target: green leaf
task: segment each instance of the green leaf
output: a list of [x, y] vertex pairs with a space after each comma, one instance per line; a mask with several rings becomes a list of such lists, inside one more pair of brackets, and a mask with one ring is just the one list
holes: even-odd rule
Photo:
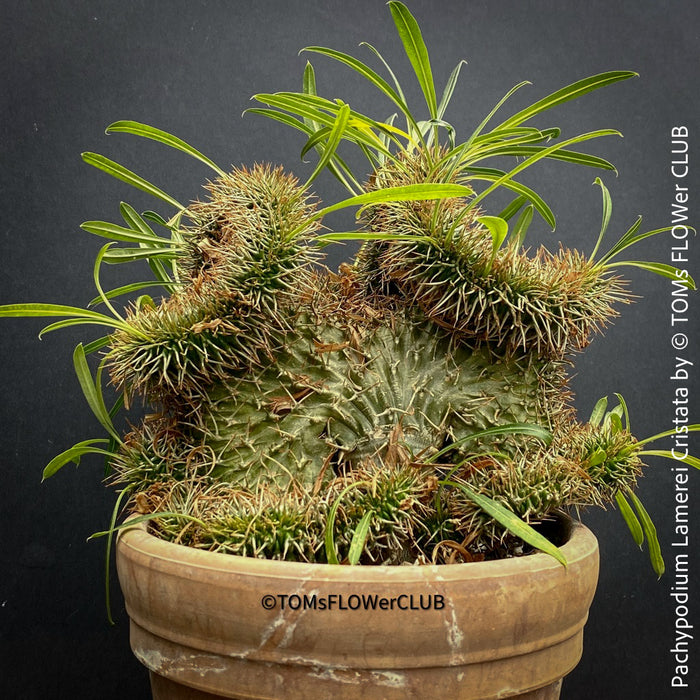
[[492, 185], [477, 196], [472, 199], [464, 210], [462, 216], [466, 216], [467, 212], [486, 196], [512, 178], [535, 163], [544, 158], [548, 157], [565, 146], [604, 136], [613, 135], [621, 135], [617, 130], [604, 129], [586, 133], [566, 140], [547, 148], [544, 148], [536, 154], [529, 157], [496, 181]]
[[[149, 281], [142, 282], [133, 283], [119, 287], [109, 291], [105, 292], [105, 296], [109, 299], [111, 299], [148, 288], [157, 287], [162, 287], [169, 290], [176, 289], [180, 283], [171, 282]], [[88, 306], [94, 306], [102, 302], [102, 297], [97, 296], [88, 303]]]
[[135, 260], [150, 259], [168, 260], [177, 258], [181, 255], [181, 251], [177, 249], [149, 248], [115, 248], [106, 252], [103, 259], [106, 264], [118, 264], [131, 262]]
[[84, 349], [86, 356], [91, 354], [109, 345], [111, 341], [111, 336], [103, 336], [96, 339], [84, 346]]
[[641, 456], [656, 456], [669, 459], [675, 461], [679, 461], [700, 470], [700, 460], [692, 455], [680, 456], [675, 455], [673, 451], [661, 450], [644, 450], [637, 453]]
[[206, 524], [201, 520], [193, 516], [183, 513], [167, 511], [161, 511], [133, 517], [129, 517], [125, 522], [117, 526], [104, 531], [95, 532], [86, 539], [89, 541], [101, 537], [113, 535], [116, 532], [132, 528], [144, 522], [148, 522], [155, 519], [168, 517], [193, 522], [202, 526], [206, 527]]
[[99, 154], [89, 152], [85, 152], [81, 155], [85, 162], [134, 187], [162, 200], [180, 210], [186, 208], [172, 197], [160, 189], [134, 173], [117, 163]]
[[567, 566], [566, 559], [559, 549], [515, 514], [492, 499], [476, 492], [465, 484], [452, 481], [443, 481], [442, 484], [460, 489], [466, 496], [511, 533], [537, 549], [553, 557], [563, 565]]
[[43, 472], [42, 482], [53, 475], [62, 467], [69, 462], [73, 462], [77, 465], [83, 455], [92, 453], [110, 456], [114, 456], [113, 453], [93, 446], [96, 444], [104, 444], [108, 443], [108, 439], [92, 439], [78, 443], [55, 457], [48, 463]]
[[372, 519], [374, 514], [373, 511], [369, 511], [364, 514], [354, 531], [348, 554], [348, 560], [350, 565], [355, 565], [358, 563], [367, 540], [369, 533]]
[[505, 240], [508, 234], [508, 222], [501, 218], [494, 216], [485, 216], [477, 217], [477, 221], [485, 226], [489, 231], [492, 238], [494, 251], [497, 251]]
[[352, 489], [368, 485], [368, 481], [360, 481], [352, 483], [343, 489], [331, 506], [327, 518], [324, 534], [324, 539], [327, 562], [330, 564], [338, 564], [339, 562], [336, 554], [334, 532], [336, 518], [338, 509], [345, 495]]
[[466, 197], [473, 193], [470, 187], [454, 184], [426, 183], [424, 184], [409, 185], [382, 189], [362, 194], [342, 201], [321, 210], [315, 217], [320, 218], [331, 212], [348, 207], [357, 206], [364, 207], [383, 202], [433, 200], [457, 197]]
[[[595, 168], [609, 170], [616, 172], [615, 166], [608, 161], [602, 158], [581, 152], [562, 149], [548, 156], [551, 159], [578, 165], [582, 165]], [[545, 147], [541, 146], [514, 146], [505, 145], [501, 146], [495, 146], [486, 150], [475, 153], [479, 156], [469, 162], [477, 162], [486, 158], [501, 156], [527, 157], [541, 152]]]
[[[337, 104], [316, 96], [294, 93], [283, 93], [272, 94], [258, 94], [253, 97], [263, 103], [292, 113], [307, 119], [315, 121], [325, 126], [333, 127], [339, 108]], [[389, 129], [387, 125], [374, 121], [363, 115], [351, 110], [351, 119], [344, 136], [359, 146], [367, 146], [378, 151], [393, 160], [394, 156], [384, 147], [382, 141], [372, 129], [387, 132], [395, 141], [398, 130]]]
[[609, 419], [613, 434], [618, 434], [622, 432], [623, 428], [621, 419], [618, 413], [614, 412], [609, 412]]
[[608, 402], [607, 396], [600, 398], [596, 403], [589, 419], [589, 423], [593, 426], [598, 426], [603, 419], [606, 413]]
[[390, 99], [395, 104], [396, 104], [412, 125], [415, 126], [415, 121], [409, 109], [401, 95], [375, 71], [359, 60], [347, 54], [336, 50], [318, 46], [309, 46], [301, 50], [321, 54], [343, 63], [358, 73]]
[[109, 535], [107, 539], [105, 558], [105, 603], [108, 621], [110, 625], [115, 625], [111, 612], [110, 580], [111, 562], [111, 554], [113, 539], [113, 534], [115, 531], [116, 521], [121, 508], [122, 499], [127, 495], [132, 487], [131, 483], [120, 491], [111, 514], [110, 523]]
[[675, 267], [663, 263], [640, 261], [620, 261], [607, 264], [606, 267], [611, 268], [623, 266], [630, 266], [640, 268], [667, 278], [683, 282], [686, 287], [691, 290], [696, 290], [696, 285], [694, 280], [690, 275], [684, 276], [678, 273], [682, 272]]
[[[666, 437], [675, 436], [677, 433], [676, 429], [671, 429], [638, 441], [637, 445], [641, 445], [656, 441], [662, 439]], [[686, 427], [687, 432], [696, 432], [700, 431], [700, 424], [692, 424]]]
[[627, 494], [631, 500], [638, 515], [649, 546], [649, 554], [653, 569], [660, 579], [665, 570], [665, 566], [661, 551], [660, 545], [655, 527], [648, 513], [636, 495], [631, 489], [627, 489]]
[[449, 78], [445, 88], [439, 105], [437, 109], [437, 119], [442, 120], [445, 112], [450, 101], [457, 83], [462, 65], [466, 65], [466, 60], [461, 60], [453, 70]]
[[396, 91], [402, 102], [407, 105], [406, 99], [400, 84], [391, 67], [376, 48], [367, 42], [360, 42], [359, 45], [368, 48], [381, 62], [393, 80]]
[[521, 124], [536, 115], [563, 103], [577, 98], [590, 92], [622, 80], [637, 76], [637, 73], [628, 71], [611, 71], [592, 76], [573, 83], [549, 95], [515, 114], [500, 124], [498, 128], [504, 128]]
[[[121, 443], [121, 439], [114, 426], [104, 403], [101, 387], [94, 381], [88, 365], [85, 352], [81, 342], [76, 347], [73, 354], [73, 360], [75, 371], [84, 395], [91, 410], [105, 430]], [[98, 372], [97, 382], [99, 382], [101, 377], [101, 372]]]
[[150, 235], [144, 233], [130, 228], [126, 228], [112, 223], [100, 221], [86, 221], [79, 226], [84, 230], [95, 235], [116, 241], [141, 242], [163, 246], [169, 245], [169, 241], [159, 237], [154, 234]]
[[[640, 234], [635, 234], [643, 220], [640, 215], [632, 226], [606, 255], [600, 260], [600, 264], [604, 264], [609, 267], [614, 267], [615, 263], [611, 265], [609, 261], [622, 251], [631, 246], [644, 239], [655, 235], [673, 230], [674, 226], [665, 227]], [[695, 231], [693, 227], [688, 227], [689, 230]]]
[[434, 463], [442, 456], [472, 441], [485, 437], [505, 435], [525, 435], [537, 438], [547, 445], [551, 444], [553, 437], [550, 431], [540, 426], [526, 423], [514, 423], [489, 428], [478, 431], [458, 440], [443, 448], [423, 461], [426, 463]]
[[334, 125], [329, 134], [325, 147], [322, 151], [318, 164], [309, 178], [302, 188], [306, 190], [319, 174], [329, 165], [346, 130], [350, 114], [350, 108], [348, 104], [343, 104], [338, 113]]
[[121, 321], [125, 322], [123, 317], [119, 314], [110, 302], [108, 298], [105, 294], [100, 283], [99, 277], [99, 273], [102, 262], [109, 249], [114, 243], [110, 242], [103, 246], [98, 253], [95, 259], [93, 270], [93, 280], [99, 296], [102, 301], [112, 313], [117, 318]]
[[403, 3], [394, 0], [389, 3], [392, 16], [407, 55], [411, 63], [425, 98], [431, 118], [437, 118], [437, 100], [428, 53], [417, 22]]
[[588, 460], [589, 467], [597, 466], [605, 462], [607, 458], [607, 454], [605, 450], [599, 447], [592, 453]]
[[157, 128], [135, 121], [123, 120], [115, 122], [106, 128], [106, 133], [127, 133], [151, 139], [186, 153], [196, 159], [207, 165], [220, 175], [225, 175], [225, 172], [219, 168], [216, 164], [197, 150], [181, 139]]
[[621, 492], [617, 492], [615, 498], [621, 514], [631, 533], [636, 544], [641, 548], [644, 540], [643, 528], [633, 510]]
[[615, 392], [615, 395], [619, 401], [619, 405], [622, 410], [622, 415], [625, 420], [625, 429], [630, 432], [630, 422], [628, 408], [625, 400], [621, 394]]
[[82, 308], [62, 305], [38, 303], [26, 303], [22, 304], [0, 305], [0, 317], [70, 317], [66, 320], [47, 327], [40, 332], [39, 337], [49, 331], [68, 326], [86, 324], [101, 325], [136, 333], [129, 325], [118, 319], [107, 316], [97, 312]]
[[512, 238], [518, 247], [522, 247], [524, 245], [527, 232], [534, 216], [534, 205], [530, 205], [523, 210], [516, 223], [512, 233]]
[[[468, 148], [481, 133], [487, 124], [504, 103], [518, 90], [524, 86], [532, 84], [528, 81], [522, 81], [509, 90], [506, 94], [494, 107], [474, 131], [465, 145]], [[494, 134], [499, 130], [496, 129], [489, 133]]]
[[492, 251], [489, 262], [485, 271], [485, 275], [489, 273], [498, 252], [502, 244], [505, 240], [508, 234], [508, 222], [496, 216], [482, 216], [475, 219], [488, 229], [492, 238]]
[[427, 236], [420, 236], [413, 234], [405, 234], [377, 233], [361, 231], [351, 231], [349, 232], [334, 232], [317, 235], [316, 240], [321, 244], [350, 240], [372, 241], [381, 240], [385, 240], [389, 241], [394, 240], [417, 241], [425, 243], [429, 243], [433, 240]]
[[598, 176], [593, 182], [601, 187], [603, 207], [601, 229], [594, 248], [589, 258], [593, 260], [601, 244], [608, 227], [612, 212], [612, 201], [609, 192], [607, 188]]
[[521, 195], [517, 197], [498, 214], [499, 218], [509, 221], [528, 201], [527, 197]]
[[503, 179], [508, 174], [504, 171], [492, 168], [472, 167], [464, 168], [464, 172], [470, 174], [472, 179], [493, 182], [501, 180], [501, 185], [505, 188], [513, 191], [525, 197], [532, 202], [535, 208], [552, 230], [556, 228], [556, 220], [552, 211], [546, 203], [535, 191], [519, 182], [513, 180]]

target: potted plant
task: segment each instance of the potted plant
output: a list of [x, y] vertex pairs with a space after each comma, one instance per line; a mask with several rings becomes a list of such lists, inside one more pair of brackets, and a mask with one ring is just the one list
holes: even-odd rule
[[[46, 478], [87, 453], [106, 455], [119, 493], [115, 514], [124, 506], [134, 515], [118, 537], [118, 565], [130, 615], [134, 651], [153, 673], [154, 697], [426, 697], [431, 696], [553, 698], [580, 654], [581, 633], [598, 574], [593, 535], [559, 515], [563, 508], [616, 503], [638, 544], [646, 538], [656, 573], [664, 569], [652, 522], [633, 491], [646, 454], [673, 456], [647, 446], [669, 433], [633, 438], [623, 397], [612, 407], [602, 398], [586, 424], [576, 420], [566, 384], [572, 359], [631, 296], [617, 270], [628, 264], [695, 286], [683, 270], [619, 257], [635, 242], [669, 229], [640, 232], [640, 219], [610, 247], [604, 238], [612, 209], [602, 180], [603, 222], [590, 253], [568, 250], [527, 252], [526, 233], [534, 215], [554, 226], [554, 215], [544, 200], [518, 177], [533, 164], [552, 158], [609, 172], [611, 163], [570, 147], [617, 133], [609, 128], [562, 139], [558, 129], [531, 127], [530, 120], [557, 105], [634, 75], [620, 70], [577, 81], [499, 122], [504, 101], [525, 84], [515, 86], [463, 142], [444, 116], [462, 64], [458, 64], [439, 100], [420, 30], [405, 5], [391, 1], [391, 14], [426, 101], [427, 120], [416, 118], [390, 68], [371, 46], [385, 77], [349, 55], [316, 46], [307, 50], [340, 61], [366, 78], [399, 114], [381, 122], [316, 94], [314, 70], [308, 64], [301, 93], [259, 94], [257, 112], [301, 131], [308, 137], [302, 154], [318, 151], [318, 163], [303, 186], [279, 168], [264, 165], [227, 172], [171, 134], [137, 122], [115, 122], [107, 131], [136, 134], [184, 151], [214, 169], [205, 198], [187, 206], [117, 163], [97, 154], [84, 154], [85, 161], [153, 195], [171, 208], [167, 216], [121, 204], [122, 223], [86, 221], [84, 230], [111, 239], [98, 254], [94, 272], [101, 312], [46, 303], [1, 306], [0, 315], [58, 317], [46, 331], [84, 323], [112, 328], [110, 334], [77, 346], [73, 359], [82, 391], [109, 437], [86, 440], [58, 455], [45, 469]], [[147, 260], [154, 278], [105, 292], [100, 283], [101, 264]], [[321, 208], [308, 188], [327, 169], [350, 191], [347, 199]], [[346, 239], [362, 242], [355, 259], [334, 272], [321, 267], [323, 246]], [[359, 207], [360, 225], [354, 232], [322, 232], [324, 217], [344, 207]], [[114, 424], [115, 415], [142, 399], [151, 413], [125, 436]], [[356, 175], [340, 154], [349, 141], [367, 157], [369, 176]], [[108, 409], [103, 391], [108, 374], [120, 395]], [[484, 212], [498, 191], [510, 195], [494, 216]], [[113, 301], [126, 294], [139, 295], [122, 311]], [[142, 293], [156, 285], [167, 293], [161, 300]], [[95, 371], [87, 360], [100, 355]]]

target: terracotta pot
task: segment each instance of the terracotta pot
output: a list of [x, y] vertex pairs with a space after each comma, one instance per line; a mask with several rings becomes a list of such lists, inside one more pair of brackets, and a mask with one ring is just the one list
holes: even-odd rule
[[251, 559], [196, 550], [156, 539], [139, 526], [120, 532], [117, 549], [118, 573], [131, 623], [131, 646], [138, 659], [151, 671], [153, 699], [280, 698], [287, 700], [444, 698], [470, 700], [514, 697], [530, 700], [558, 699], [562, 678], [575, 667], [581, 656], [583, 628], [598, 580], [598, 543], [587, 527], [564, 521], [570, 539], [561, 547], [569, 563], [566, 568], [544, 553], [503, 561], [435, 566], [336, 566]]

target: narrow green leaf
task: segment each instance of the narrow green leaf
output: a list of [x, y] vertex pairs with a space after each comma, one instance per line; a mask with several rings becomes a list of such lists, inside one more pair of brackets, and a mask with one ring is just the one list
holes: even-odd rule
[[631, 533], [636, 544], [641, 548], [644, 540], [644, 536], [643, 529], [635, 513], [622, 493], [618, 491], [615, 496], [615, 498], [621, 514]]
[[[73, 357], [74, 368], [83, 393], [90, 408], [95, 416], [108, 433], [121, 442], [120, 438], [114, 426], [104, 403], [101, 388], [96, 385], [89, 368], [82, 343], [79, 343], [74, 350]], [[100, 378], [100, 374], [98, 374], [98, 382]]]
[[326, 144], [322, 151], [321, 156], [313, 172], [302, 188], [307, 189], [315, 179], [330, 163], [345, 133], [349, 119], [350, 113], [350, 108], [348, 104], [343, 104], [339, 111], [332, 129], [330, 130]]
[[111, 336], [103, 336], [96, 339], [84, 346], [84, 349], [86, 356], [91, 354], [109, 345], [111, 341]]
[[[105, 292], [105, 296], [110, 299], [129, 294], [149, 288], [158, 287], [162, 287], [170, 291], [180, 286], [179, 283], [172, 282], [150, 281], [127, 284], [125, 285]], [[102, 298], [98, 296], [88, 302], [88, 306], [94, 306], [102, 302]]]
[[525, 435], [537, 438], [547, 445], [551, 444], [553, 436], [550, 431], [538, 425], [523, 423], [514, 423], [489, 428], [477, 431], [448, 445], [424, 460], [425, 463], [435, 463], [442, 456], [472, 441], [485, 437], [505, 435]]
[[630, 432], [630, 421], [628, 409], [626, 402], [622, 395], [618, 393], [614, 393], [619, 402], [619, 405], [622, 410], [622, 415], [625, 420], [625, 429]]
[[323, 209], [317, 214], [317, 219], [327, 214], [347, 207], [358, 206], [363, 207], [378, 203], [396, 201], [409, 201], [434, 200], [457, 197], [466, 197], [473, 193], [470, 187], [454, 184], [428, 183], [387, 188], [362, 194], [342, 201]]
[[534, 215], [534, 205], [530, 205], [523, 210], [516, 223], [512, 233], [512, 239], [518, 248], [524, 246], [526, 235]]
[[[582, 165], [617, 172], [615, 166], [605, 159], [589, 154], [567, 149], [561, 149], [548, 156], [551, 159], [578, 165]], [[527, 157], [535, 155], [545, 148], [544, 146], [525, 146], [495, 145], [487, 149], [476, 151], [473, 158], [468, 162], [477, 162], [486, 158], [502, 156]]]
[[566, 559], [559, 549], [515, 514], [492, 499], [476, 492], [465, 484], [452, 481], [443, 481], [444, 485], [458, 488], [472, 501], [492, 517], [512, 534], [539, 550], [553, 557], [563, 565], [567, 566]]
[[93, 446], [96, 444], [104, 444], [108, 443], [108, 439], [93, 439], [78, 443], [72, 447], [53, 458], [44, 469], [42, 480], [43, 481], [52, 476], [66, 464], [72, 462], [79, 465], [80, 459], [83, 455], [92, 453], [113, 456], [113, 453], [107, 451]]
[[540, 160], [549, 157], [566, 146], [592, 139], [610, 135], [621, 135], [618, 131], [607, 129], [591, 132], [580, 135], [561, 142], [550, 147], [544, 148], [536, 154], [529, 157], [496, 181], [492, 185], [470, 201], [468, 205], [461, 216], [466, 216], [467, 212], [486, 196], [501, 186], [516, 175]]
[[[467, 147], [477, 139], [487, 124], [495, 114], [510, 97], [518, 90], [524, 86], [532, 84], [528, 81], [522, 81], [509, 90], [494, 107], [484, 119], [477, 127], [471, 135], [465, 145]], [[496, 128], [489, 133], [494, 134], [497, 130]]]
[[463, 172], [470, 174], [472, 180], [481, 180], [489, 182], [495, 182], [501, 180], [501, 186], [519, 194], [527, 198], [533, 205], [545, 222], [554, 230], [556, 226], [556, 220], [554, 215], [550, 208], [537, 192], [517, 181], [505, 179], [507, 172], [500, 170], [491, 168], [475, 167], [466, 167]]
[[106, 134], [117, 133], [127, 133], [151, 139], [183, 152], [189, 155], [210, 167], [221, 176], [225, 175], [224, 171], [218, 167], [215, 163], [201, 153], [183, 140], [162, 130], [136, 121], [123, 120], [115, 122], [106, 128]]
[[185, 209], [178, 201], [160, 189], [121, 165], [99, 154], [89, 152], [85, 152], [81, 155], [85, 162], [134, 187], [162, 200], [180, 210]]
[[106, 264], [118, 264], [131, 262], [135, 260], [150, 259], [168, 260], [177, 258], [183, 253], [177, 249], [145, 248], [115, 248], [106, 252], [103, 259]]
[[[643, 220], [640, 215], [633, 225], [600, 261], [601, 264], [606, 264], [622, 251], [631, 246], [644, 239], [655, 235], [673, 230], [674, 226], [665, 227], [640, 234], [635, 234]], [[688, 227], [689, 230], [695, 231], [693, 227]]]
[[417, 241], [425, 243], [430, 243], [432, 239], [427, 236], [420, 236], [413, 234], [405, 234], [377, 233], [361, 231], [352, 231], [348, 232], [334, 232], [317, 235], [316, 240], [321, 244], [350, 240], [370, 241], [383, 240], [389, 241], [394, 240]]
[[318, 46], [310, 46], [301, 50], [320, 54], [334, 59], [346, 65], [358, 73], [390, 99], [393, 103], [397, 105], [401, 111], [407, 118], [411, 124], [415, 126], [415, 122], [408, 107], [400, 94], [376, 72], [365, 64], [352, 56], [336, 50]]
[[700, 469], [700, 459], [697, 458], [691, 455], [681, 456], [681, 453], [675, 454], [674, 451], [660, 450], [644, 450], [637, 453], [641, 456], [655, 456], [669, 459], [675, 461], [679, 461], [689, 465], [697, 469]]
[[[639, 440], [637, 444], [641, 445], [656, 441], [663, 438], [673, 436], [677, 434], [677, 431], [674, 429], [670, 429], [670, 430], [659, 433], [649, 437], [642, 440]], [[693, 424], [686, 427], [688, 432], [696, 432], [700, 431], [700, 424]]]
[[117, 532], [132, 528], [144, 522], [148, 522], [155, 519], [168, 517], [193, 522], [202, 526], [207, 526], [203, 521], [191, 515], [183, 513], [167, 511], [161, 511], [133, 517], [129, 517], [125, 522], [113, 528], [103, 531], [95, 532], [86, 539], [89, 541], [101, 537], [110, 536]]
[[368, 511], [363, 516], [361, 520], [358, 524], [353, 534], [352, 540], [349, 548], [348, 559], [350, 565], [355, 565], [358, 563], [367, 540], [369, 533], [372, 519], [374, 514], [373, 511]]
[[130, 228], [126, 228], [112, 223], [100, 221], [86, 221], [79, 227], [88, 232], [115, 241], [142, 242], [159, 246], [165, 246], [169, 245], [169, 241], [154, 235], [148, 235]]
[[431, 118], [437, 118], [437, 100], [428, 53], [419, 27], [416, 21], [404, 4], [395, 0], [392, 0], [389, 4], [393, 19], [407, 55], [411, 63], [425, 98]]
[[407, 104], [406, 99], [400, 84], [396, 76], [391, 67], [376, 48], [367, 42], [360, 42], [359, 46], [364, 46], [374, 53], [384, 66], [393, 81], [396, 92], [404, 104]]
[[[314, 129], [310, 126], [292, 116], [285, 113], [267, 109], [257, 108], [252, 108], [245, 111], [252, 113], [260, 114], [303, 132], [309, 136], [309, 140], [314, 138]], [[328, 168], [334, 176], [353, 194], [362, 188], [346, 163], [336, 154]], [[304, 120], [311, 124], [317, 124], [311, 120]], [[352, 183], [352, 186], [348, 181], [348, 177]]]
[[607, 395], [598, 400], [595, 405], [589, 419], [589, 423], [593, 426], [598, 426], [603, 419], [606, 413], [608, 402]]
[[101, 325], [116, 328], [131, 332], [132, 328], [118, 319], [107, 316], [97, 312], [82, 308], [62, 305], [37, 303], [26, 303], [22, 304], [0, 305], [0, 317], [69, 317], [65, 320], [48, 326], [40, 332], [39, 337], [46, 333], [56, 329], [76, 325], [88, 324]]
[[[338, 105], [327, 100], [315, 96], [296, 93], [278, 93], [276, 94], [258, 94], [253, 97], [263, 103], [289, 112], [332, 128], [339, 109]], [[397, 129], [389, 129], [387, 125], [372, 120], [367, 117], [351, 110], [351, 119], [344, 136], [361, 147], [364, 145], [377, 150], [393, 160], [394, 156], [386, 149], [373, 129], [388, 133], [393, 139], [397, 138], [396, 134], [401, 132]]]
[[696, 290], [696, 285], [694, 279], [689, 275], [682, 274], [678, 268], [662, 263], [642, 261], [618, 261], [606, 264], [606, 268], [613, 268], [623, 266], [630, 266], [640, 268], [667, 278], [683, 282], [686, 287], [691, 290]]
[[118, 327], [116, 323], [112, 322], [104, 322], [81, 319], [66, 319], [64, 320], [52, 323], [41, 329], [38, 335], [39, 339], [43, 339], [44, 335], [54, 331], [70, 327], [85, 325], [96, 325], [112, 327]]
[[437, 109], [437, 119], [442, 120], [442, 119], [453, 94], [458, 80], [461, 67], [467, 63], [465, 60], [461, 60], [453, 70], [449, 78]]
[[118, 313], [105, 294], [102, 288], [99, 277], [99, 273], [103, 260], [109, 249], [114, 243], [110, 242], [103, 246], [98, 253], [95, 259], [93, 270], [93, 279], [98, 295], [102, 301], [112, 313], [114, 317], [123, 322], [125, 322], [123, 317]]
[[660, 545], [655, 527], [648, 513], [634, 492], [628, 488], [627, 493], [638, 515], [649, 546], [649, 554], [653, 569], [660, 579], [665, 570], [665, 566], [661, 551]]
[[116, 522], [124, 496], [128, 494], [133, 485], [129, 485], [120, 491], [111, 514], [109, 530], [110, 534], [107, 539], [105, 555], [105, 602], [107, 617], [109, 624], [115, 625], [111, 612], [110, 578], [111, 564], [111, 554], [113, 539], [113, 534], [115, 531]]
[[602, 204], [603, 208], [602, 213], [602, 220], [601, 229], [594, 248], [590, 256], [590, 260], [594, 260], [608, 227], [612, 212], [612, 201], [609, 192], [607, 188], [599, 177], [595, 177], [594, 184], [600, 185], [602, 196]]
[[324, 534], [324, 539], [327, 562], [330, 564], [339, 564], [335, 547], [334, 529], [338, 509], [344, 497], [350, 490], [368, 485], [367, 481], [352, 482], [350, 485], [343, 489], [331, 506], [327, 518]]
[[523, 206], [527, 204], [528, 200], [523, 194], [517, 197], [498, 214], [499, 218], [509, 221]]
[[622, 80], [637, 76], [637, 73], [628, 71], [611, 71], [589, 77], [571, 84], [547, 96], [515, 114], [500, 124], [498, 128], [503, 128], [518, 125], [528, 120], [539, 113], [598, 89]]

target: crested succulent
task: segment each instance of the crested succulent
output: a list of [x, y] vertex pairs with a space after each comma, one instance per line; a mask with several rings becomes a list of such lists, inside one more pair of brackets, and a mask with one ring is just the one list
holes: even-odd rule
[[[370, 47], [392, 82], [353, 56], [316, 46], [306, 49], [360, 72], [406, 118], [405, 128], [361, 114], [342, 101], [319, 97], [311, 63], [304, 72], [304, 91], [255, 95], [261, 106], [249, 110], [296, 128], [308, 137], [302, 155], [316, 150], [319, 162], [305, 184], [280, 168], [262, 165], [225, 172], [191, 146], [159, 129], [131, 121], [115, 122], [107, 131], [135, 134], [172, 146], [208, 164], [216, 172], [202, 199], [184, 206], [124, 167], [98, 154], [84, 154], [85, 161], [158, 197], [176, 210], [169, 219], [122, 204], [124, 225], [90, 220], [82, 228], [112, 240], [99, 252], [95, 276], [99, 297], [111, 314], [51, 304], [20, 304], [0, 307], [0, 315], [57, 317], [47, 330], [83, 323], [112, 327], [112, 333], [75, 349], [74, 361], [81, 388], [110, 438], [82, 441], [48, 464], [45, 477], [87, 453], [106, 454], [113, 484], [160, 536], [193, 546], [249, 556], [324, 562], [384, 563], [468, 561], [522, 551], [524, 544], [562, 556], [534, 527], [563, 508], [616, 503], [633, 533], [647, 535], [656, 571], [663, 569], [652, 524], [633, 491], [642, 470], [645, 446], [665, 433], [638, 441], [631, 433], [624, 399], [609, 411], [606, 398], [598, 402], [588, 423], [577, 419], [567, 381], [573, 359], [631, 298], [617, 268], [628, 263], [675, 279], [677, 270], [663, 264], [619, 261], [617, 255], [638, 241], [669, 229], [639, 233], [640, 219], [603, 255], [597, 258], [611, 214], [610, 195], [600, 179], [604, 221], [591, 253], [568, 249], [528, 251], [524, 240], [535, 214], [553, 227], [554, 215], [543, 199], [516, 176], [547, 158], [610, 172], [611, 163], [569, 147], [618, 132], [604, 129], [562, 139], [559, 130], [524, 125], [545, 110], [635, 75], [619, 70], [579, 80], [489, 127], [517, 84], [461, 144], [444, 116], [463, 64], [456, 66], [439, 101], [418, 24], [402, 3], [388, 3], [426, 101], [428, 118], [419, 121], [406, 103], [403, 90], [379, 52]], [[104, 293], [98, 281], [100, 264], [147, 259], [155, 278]], [[350, 197], [323, 208], [310, 190], [311, 183], [327, 170], [348, 189]], [[358, 254], [334, 272], [323, 266], [324, 245], [352, 239], [362, 242]], [[352, 206], [360, 207], [358, 231], [327, 232], [320, 223], [329, 212]], [[122, 404], [129, 408], [137, 398], [148, 404], [149, 414], [124, 437], [112, 421]], [[368, 160], [368, 173], [358, 178], [339, 155], [340, 143], [358, 147]], [[160, 284], [164, 297], [138, 296], [120, 314], [112, 300]], [[496, 190], [511, 193], [512, 202], [496, 215], [486, 213], [486, 199]], [[108, 374], [120, 397], [112, 411], [106, 408], [102, 384]], [[516, 158], [511, 171], [493, 167], [492, 159]], [[95, 376], [86, 357], [102, 353]]]

